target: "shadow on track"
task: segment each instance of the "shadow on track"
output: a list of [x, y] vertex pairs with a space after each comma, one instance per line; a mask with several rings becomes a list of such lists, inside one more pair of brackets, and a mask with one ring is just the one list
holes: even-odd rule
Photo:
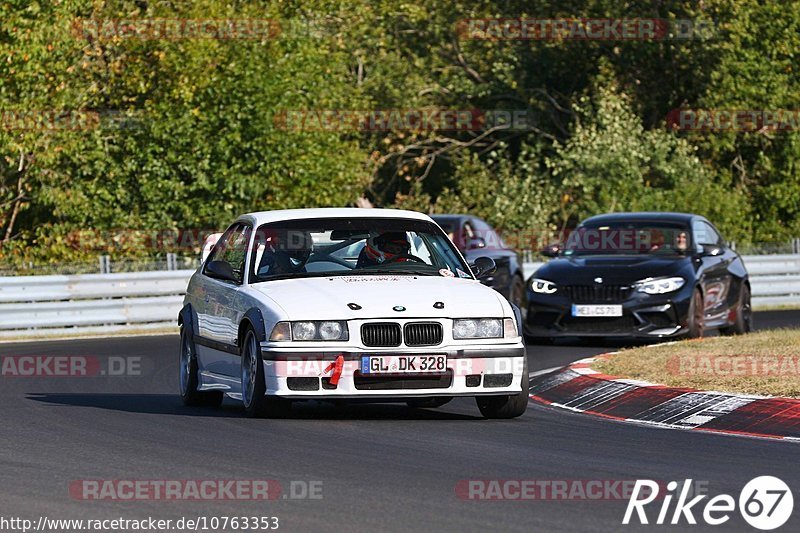
[[[244, 410], [240, 403], [227, 399], [221, 408], [185, 407], [177, 395], [161, 394], [112, 394], [90, 393], [81, 394], [69, 393], [29, 393], [26, 399], [49, 404], [94, 408], [133, 413], [222, 418], [244, 418]], [[335, 405], [325, 402], [296, 402], [288, 419], [309, 420], [415, 420], [419, 421], [430, 420], [435, 421], [450, 420], [465, 421], [469, 420], [484, 421], [483, 417], [449, 412], [442, 409], [417, 409], [394, 403], [350, 403], [342, 405]]]

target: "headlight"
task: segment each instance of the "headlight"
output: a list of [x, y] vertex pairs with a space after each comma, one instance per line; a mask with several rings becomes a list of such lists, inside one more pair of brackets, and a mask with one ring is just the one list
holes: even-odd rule
[[301, 321], [297, 322], [280, 322], [274, 327], [270, 336], [270, 341], [333, 341], [340, 340], [345, 341], [349, 339], [348, 331], [346, 322], [342, 321]]
[[663, 294], [673, 292], [681, 288], [685, 283], [685, 279], [681, 277], [671, 277], [667, 278], [646, 279], [640, 281], [635, 284], [638, 291], [653, 295], [658, 294]]
[[292, 324], [292, 336], [293, 340], [304, 341], [312, 340], [316, 337], [317, 330], [315, 322], [296, 322]]
[[534, 292], [542, 294], [552, 294], [556, 292], [557, 288], [556, 284], [547, 280], [536, 278], [531, 279], [531, 288]]
[[486, 318], [482, 319], [459, 319], [454, 321], [453, 328], [453, 339], [488, 338], [502, 338], [504, 334], [504, 327], [503, 320], [499, 319], [491, 319]]
[[324, 340], [336, 340], [340, 339], [342, 334], [343, 328], [340, 322], [327, 321], [320, 323], [319, 328], [319, 336]]

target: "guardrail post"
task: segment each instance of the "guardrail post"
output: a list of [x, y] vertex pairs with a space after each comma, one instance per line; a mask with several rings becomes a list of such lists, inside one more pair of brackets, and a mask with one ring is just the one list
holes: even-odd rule
[[99, 260], [100, 274], [106, 274], [111, 273], [110, 255], [100, 255]]
[[792, 249], [794, 254], [800, 254], [800, 238], [796, 238], [792, 239]]
[[167, 264], [167, 270], [177, 270], [177, 261], [176, 254], [174, 253], [168, 253], [166, 254]]

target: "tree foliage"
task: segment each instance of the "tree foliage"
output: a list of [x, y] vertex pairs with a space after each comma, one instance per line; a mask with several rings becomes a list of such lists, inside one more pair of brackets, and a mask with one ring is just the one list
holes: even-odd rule
[[[666, 116], [676, 108], [798, 110], [800, 99], [797, 58], [800, 47], [800, 3], [750, 0], [666, 1], [538, 1], [526, 7], [509, 2], [477, 1], [332, 0], [239, 2], [201, 1], [65, 0], [55, 2], [10, 0], [0, 6], [0, 261], [43, 260], [60, 261], [94, 253], [69, 244], [75, 230], [221, 228], [242, 211], [308, 206], [351, 205], [364, 196], [378, 206], [405, 206], [433, 212], [469, 211], [508, 231], [560, 229], [596, 212], [639, 209], [697, 211], [717, 222], [730, 239], [776, 241], [800, 234], [800, 135], [797, 131], [675, 132], [666, 128]], [[494, 18], [653, 18], [701, 22], [713, 31], [685, 39], [583, 41], [467, 39], [461, 30], [466, 19]], [[284, 111], [430, 109], [461, 110], [523, 110], [535, 119], [524, 128], [471, 131], [319, 129], [289, 129], [280, 119]], [[80, 32], [80, 20], [204, 19], [273, 20], [282, 31], [244, 39], [150, 39]], [[53, 116], [57, 126], [41, 127], [19, 116]], [[125, 254], [151, 253], [134, 247]]]

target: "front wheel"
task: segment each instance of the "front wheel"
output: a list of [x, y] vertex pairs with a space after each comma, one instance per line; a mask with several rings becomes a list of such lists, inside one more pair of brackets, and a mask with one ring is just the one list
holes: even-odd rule
[[736, 315], [734, 323], [730, 326], [720, 328], [720, 332], [724, 335], [736, 335], [745, 334], [751, 332], [753, 325], [751, 301], [751, 295], [749, 287], [744, 283], [740, 292], [740, 297], [735, 311]]
[[280, 418], [288, 415], [291, 409], [291, 401], [283, 398], [265, 396], [266, 388], [263, 362], [259, 343], [252, 328], [246, 334], [240, 351], [241, 355], [241, 377], [242, 399], [247, 416], [258, 418]]
[[198, 391], [199, 380], [198, 375], [198, 365], [194, 343], [189, 334], [186, 327], [181, 327], [180, 337], [181, 339], [179, 363], [180, 367], [179, 375], [180, 379], [180, 393], [184, 405], [189, 406], [203, 406], [216, 407], [220, 406], [224, 398], [223, 393], [218, 391]]
[[525, 309], [525, 288], [524, 281], [517, 276], [514, 276], [509, 292], [509, 301], [517, 306], [521, 310]]
[[705, 330], [705, 320], [704, 299], [700, 289], [694, 291], [689, 309], [689, 315], [687, 319], [687, 332], [685, 337], [691, 339], [703, 337]]
[[521, 392], [513, 395], [505, 396], [480, 396], [476, 398], [477, 405], [482, 415], [487, 418], [498, 419], [507, 419], [519, 417], [526, 411], [529, 399], [529, 380], [527, 358], [526, 356], [523, 367], [522, 384], [522, 388]]

